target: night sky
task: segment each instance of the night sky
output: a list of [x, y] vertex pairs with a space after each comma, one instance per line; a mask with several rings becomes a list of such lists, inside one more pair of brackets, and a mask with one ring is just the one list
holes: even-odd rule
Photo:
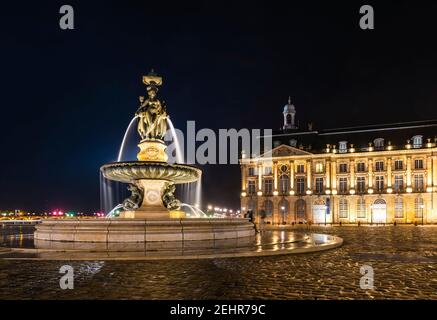
[[[168, 110], [176, 126], [184, 130], [187, 120], [196, 120], [196, 128], [279, 128], [282, 121], [282, 109], [290, 94], [296, 107], [300, 125], [312, 120], [317, 128], [321, 128], [430, 119], [437, 119], [437, 4], [408, 1], [210, 1], [202, 2], [180, 1], [20, 1], [13, 5], [2, 3], [0, 24], [1, 40], [1, 102], [0, 209], [50, 210], [56, 208], [90, 211], [99, 210], [99, 169], [102, 164], [115, 160], [126, 127], [137, 108], [139, 95], [146, 95], [140, 78], [152, 68], [164, 77], [165, 84], [158, 95], [167, 102]], [[204, 202], [237, 208], [239, 203], [240, 173], [238, 165], [204, 165]], [[373, 4], [375, 11], [375, 30], [364, 31], [359, 28], [359, 7], [364, 4]], [[75, 10], [75, 30], [64, 31], [59, 28], [59, 7], [69, 3]]]

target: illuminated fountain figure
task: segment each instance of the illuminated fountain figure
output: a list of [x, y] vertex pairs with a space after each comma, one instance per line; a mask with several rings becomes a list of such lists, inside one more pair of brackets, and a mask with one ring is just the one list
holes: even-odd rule
[[184, 212], [180, 210], [180, 202], [174, 196], [175, 184], [188, 183], [194, 182], [200, 179], [201, 173], [199, 169], [186, 165], [167, 163], [166, 145], [163, 140], [167, 130], [167, 113], [165, 105], [157, 98], [158, 87], [162, 85], [162, 78], [152, 72], [148, 75], [143, 77], [143, 82], [147, 87], [147, 98], [139, 96], [140, 105], [135, 115], [138, 119], [138, 133], [141, 138], [139, 145], [140, 151], [137, 156], [138, 161], [112, 163], [103, 166], [101, 170], [105, 178], [112, 180], [130, 184], [129, 189], [133, 194], [123, 202], [123, 211], [119, 217], [124, 218], [155, 218], [159, 219], [173, 217], [184, 217]]
[[[171, 164], [167, 163], [166, 144], [162, 141], [167, 130], [167, 120], [168, 116], [166, 107], [157, 97], [158, 87], [162, 85], [162, 78], [152, 72], [142, 78], [147, 90], [147, 97], [139, 96], [140, 105], [135, 115], [138, 120], [138, 133], [141, 139], [138, 145], [140, 150], [137, 156], [138, 161], [115, 162], [103, 165], [100, 170], [105, 178], [127, 184], [131, 195], [113, 210], [121, 211], [118, 218], [109, 217], [105, 219], [87, 219], [45, 220], [36, 227], [35, 238], [36, 246], [45, 246], [44, 242], [51, 241], [86, 242], [167, 242], [199, 240], [218, 241], [216, 240], [248, 238], [255, 236], [254, 225], [246, 219], [196, 218], [185, 218], [185, 213], [181, 210], [181, 206], [188, 206], [179, 201], [174, 195], [176, 184], [184, 184], [198, 181], [201, 177], [201, 170], [192, 166], [180, 164]], [[196, 217], [200, 215], [196, 210]]]

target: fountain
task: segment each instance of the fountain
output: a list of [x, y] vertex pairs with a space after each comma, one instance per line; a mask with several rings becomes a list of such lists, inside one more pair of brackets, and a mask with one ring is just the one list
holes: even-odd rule
[[[157, 97], [158, 87], [162, 85], [162, 78], [153, 72], [143, 77], [143, 82], [146, 86], [148, 97], [139, 96], [140, 105], [129, 127], [138, 119], [137, 130], [141, 139], [138, 145], [140, 150], [137, 156], [138, 161], [115, 162], [103, 165], [100, 170], [106, 179], [126, 183], [132, 195], [116, 208], [121, 211], [118, 217], [114, 217], [113, 212], [104, 219], [51, 219], [45, 220], [37, 226], [34, 236], [36, 243], [43, 241], [91, 242], [162, 242], [173, 243], [200, 240], [214, 241], [218, 240], [250, 238], [255, 235], [254, 225], [246, 219], [232, 218], [187, 218], [180, 206], [187, 205], [181, 203], [174, 195], [176, 184], [183, 184], [199, 181], [198, 187], [200, 187], [201, 170], [193, 166], [182, 164], [169, 164], [167, 160], [166, 145], [163, 139], [166, 132], [169, 118], [165, 105]], [[196, 202], [200, 201], [200, 189], [196, 193]], [[126, 133], [121, 148], [123, 149], [126, 138]], [[120, 150], [119, 161], [122, 156]]]

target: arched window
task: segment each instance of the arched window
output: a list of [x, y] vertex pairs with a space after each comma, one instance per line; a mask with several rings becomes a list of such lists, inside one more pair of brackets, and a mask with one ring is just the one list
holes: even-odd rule
[[423, 198], [419, 196], [415, 200], [415, 217], [418, 218], [423, 218], [424, 207], [424, 203]]
[[374, 140], [374, 144], [375, 148], [383, 148], [384, 146], [384, 139], [382, 138], [378, 138]]
[[286, 118], [286, 122], [287, 124], [291, 124], [292, 120], [291, 114], [287, 114]]
[[346, 153], [347, 151], [347, 141], [340, 141], [339, 144], [339, 152], [342, 153]]
[[412, 137], [413, 143], [413, 148], [421, 148], [422, 146], [423, 140], [423, 136], [421, 135], [417, 135]]
[[273, 202], [269, 200], [265, 200], [264, 203], [264, 209], [267, 217], [272, 216], [273, 212]]
[[280, 177], [280, 193], [283, 194], [287, 194], [289, 191], [289, 179], [288, 175], [285, 175], [285, 174]]
[[397, 197], [395, 200], [395, 218], [404, 218], [403, 201], [402, 197]]
[[281, 219], [281, 222], [285, 223], [288, 219], [289, 207], [289, 203], [286, 199], [282, 199], [279, 203], [279, 211]]
[[348, 200], [347, 202], [346, 198], [341, 198], [339, 202], [339, 218], [348, 218]]
[[366, 203], [364, 198], [359, 198], [357, 201], [357, 218], [366, 218]]

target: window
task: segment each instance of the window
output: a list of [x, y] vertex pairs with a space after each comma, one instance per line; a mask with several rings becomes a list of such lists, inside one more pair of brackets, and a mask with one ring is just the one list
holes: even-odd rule
[[404, 180], [402, 175], [396, 175], [394, 178], [394, 188], [395, 192], [403, 192], [404, 186], [403, 180]]
[[413, 148], [421, 148], [422, 146], [423, 136], [421, 135], [417, 135], [412, 138], [413, 142]]
[[384, 139], [382, 138], [378, 138], [374, 140], [374, 144], [375, 148], [382, 149], [380, 148], [384, 148]]
[[342, 153], [346, 153], [347, 151], [347, 141], [342, 141], [340, 142], [339, 143], [339, 152]]
[[298, 164], [297, 167], [297, 173], [304, 173], [305, 171], [305, 166], [302, 164]]
[[282, 175], [280, 178], [280, 193], [283, 194], [287, 194], [289, 191], [289, 179], [288, 175]]
[[425, 168], [423, 166], [423, 160], [421, 159], [415, 159], [414, 164], [414, 168], [417, 169], [421, 169]]
[[269, 200], [266, 200], [264, 203], [264, 209], [267, 217], [268, 216], [272, 216], [273, 210], [273, 202]]
[[378, 192], [382, 192], [384, 189], [384, 176], [376, 176], [376, 187]]
[[403, 161], [401, 160], [395, 160], [395, 170], [403, 170]]
[[366, 204], [364, 198], [359, 198], [357, 201], [357, 218], [366, 218]]
[[348, 168], [346, 163], [341, 163], [339, 166], [339, 172], [342, 173], [347, 173]]
[[358, 177], [357, 179], [357, 183], [356, 188], [357, 186], [357, 192], [360, 193], [364, 193], [365, 191], [365, 177]]
[[248, 181], [248, 192], [251, 196], [252, 195], [256, 193], [256, 190], [255, 181]]
[[415, 200], [415, 217], [418, 218], [423, 218], [424, 205], [423, 198], [419, 197], [418, 196]]
[[316, 163], [316, 173], [322, 173], [324, 172], [324, 168], [323, 163]]
[[296, 180], [297, 194], [304, 194], [305, 192], [305, 178], [301, 177], [297, 178]]
[[272, 167], [264, 167], [264, 174], [267, 175], [272, 175]]
[[346, 199], [345, 198], [341, 198], [339, 202], [339, 218], [347, 218], [348, 216], [348, 203]]
[[384, 161], [376, 161], [375, 164], [375, 170], [378, 171], [384, 171]]
[[280, 168], [281, 172], [286, 173], [288, 169], [289, 168], [285, 165], [282, 165]]
[[273, 180], [271, 179], [265, 179], [264, 182], [264, 194], [267, 195], [271, 195], [273, 190]]
[[341, 178], [339, 178], [339, 189], [340, 193], [344, 193], [343, 194], [347, 192], [348, 184], [348, 179], [343, 177]]
[[297, 140], [295, 139], [291, 139], [290, 142], [290, 146], [292, 147], [296, 147], [297, 145]]
[[417, 175], [414, 175], [414, 188], [416, 192], [423, 192], [424, 188], [424, 179], [423, 175], [419, 174], [415, 174]]
[[255, 174], [255, 168], [254, 167], [250, 167], [249, 166], [248, 171], [249, 176], [254, 176]]
[[365, 164], [364, 162], [361, 162], [357, 163], [357, 172], [365, 172]]
[[395, 200], [395, 218], [404, 218], [403, 205], [403, 199], [401, 197], [397, 197]]
[[323, 192], [324, 186], [324, 179], [322, 178], [316, 178], [316, 193], [321, 194]]

